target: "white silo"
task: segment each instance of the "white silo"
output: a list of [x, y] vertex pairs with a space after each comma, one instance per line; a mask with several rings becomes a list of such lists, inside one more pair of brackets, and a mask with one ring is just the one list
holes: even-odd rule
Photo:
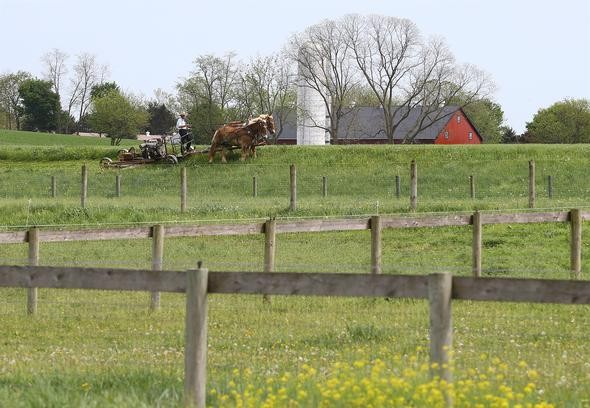
[[308, 85], [305, 78], [310, 78], [309, 70], [304, 64], [298, 63], [298, 79], [297, 102], [298, 107], [297, 118], [297, 145], [322, 145], [326, 144], [326, 132], [325, 130], [327, 122], [326, 116], [327, 112], [324, 100], [318, 90], [313, 88]]

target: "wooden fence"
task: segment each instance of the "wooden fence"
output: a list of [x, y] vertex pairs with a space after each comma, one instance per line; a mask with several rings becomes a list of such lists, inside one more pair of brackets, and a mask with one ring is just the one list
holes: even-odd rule
[[199, 265], [199, 269], [186, 272], [95, 268], [65, 268], [30, 266], [0, 266], [0, 287], [84, 289], [144, 291], [161, 292], [186, 292], [185, 343], [185, 405], [192, 407], [205, 407], [206, 392], [207, 338], [207, 294], [250, 294], [406, 298], [428, 299], [430, 311], [430, 359], [433, 376], [452, 381], [449, 367], [452, 345], [452, 330], [451, 299], [566, 304], [590, 304], [590, 281], [454, 277], [447, 273], [432, 274], [427, 276], [306, 273], [209, 272]]
[[[554, 222], [569, 223], [571, 232], [570, 245], [570, 267], [572, 280], [580, 278], [582, 253], [582, 222], [590, 219], [590, 212], [573, 209], [569, 211], [514, 213], [510, 214], [489, 214], [476, 212], [471, 215], [459, 215], [455, 214], [422, 216], [374, 216], [370, 217], [288, 221], [278, 221], [274, 219], [262, 222], [239, 224], [195, 225], [159, 225], [142, 227], [74, 230], [48, 230], [32, 228], [27, 231], [0, 232], [0, 244], [21, 243], [29, 243], [29, 265], [39, 265], [39, 246], [41, 242], [59, 242], [93, 240], [136, 239], [152, 239], [152, 270], [161, 270], [164, 256], [164, 237], [187, 237], [233, 235], [265, 234], [264, 263], [264, 272], [271, 272], [275, 271], [275, 258], [276, 234], [284, 233], [371, 230], [371, 260], [370, 273], [381, 274], [382, 243], [381, 230], [386, 229], [428, 227], [472, 226], [472, 275], [480, 278], [482, 271], [483, 245], [483, 226], [489, 224], [509, 224]], [[36, 313], [36, 289], [30, 288], [28, 296], [29, 313]], [[155, 309], [159, 308], [159, 295], [153, 292], [150, 308]]]
[[[418, 168], [416, 160], [412, 160], [410, 164], [409, 179], [409, 210], [416, 211], [418, 204]], [[536, 168], [534, 160], [529, 160], [528, 165], [528, 208], [535, 208], [536, 202]], [[289, 168], [290, 172], [289, 179], [289, 210], [294, 212], [297, 208], [297, 170], [296, 165], [291, 164]], [[188, 195], [187, 172], [186, 167], [180, 167], [180, 212], [186, 212], [188, 203]], [[80, 197], [80, 204], [83, 209], [87, 206], [88, 196], [88, 169], [85, 164], [81, 168]], [[468, 177], [469, 187], [469, 197], [475, 200], [475, 178], [473, 174]], [[395, 198], [401, 198], [401, 180], [400, 175], [395, 175]], [[115, 186], [114, 195], [121, 198], [121, 175], [115, 175]], [[328, 196], [328, 177], [322, 176], [321, 193], [322, 197]], [[51, 198], [57, 198], [57, 180], [56, 176], [51, 176]], [[549, 198], [553, 198], [553, 177], [549, 175], [547, 178], [547, 189]], [[258, 197], [258, 179], [255, 175], [252, 180], [252, 197]]]

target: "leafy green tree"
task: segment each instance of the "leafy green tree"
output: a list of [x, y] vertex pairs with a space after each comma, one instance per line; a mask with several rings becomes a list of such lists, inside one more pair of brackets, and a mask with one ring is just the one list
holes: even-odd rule
[[111, 145], [119, 145], [122, 139], [135, 139], [138, 133], [146, 124], [148, 120], [147, 112], [140, 107], [129, 98], [114, 89], [109, 91], [104, 95], [96, 98], [93, 102], [93, 110], [89, 118], [89, 123], [94, 130], [105, 133], [111, 138]]
[[31, 130], [49, 131], [56, 130], [58, 116], [61, 111], [59, 96], [52, 90], [53, 86], [51, 82], [35, 79], [30, 79], [23, 82], [19, 88], [19, 92], [24, 108], [25, 124], [25, 128]]
[[512, 127], [508, 126], [502, 126], [501, 131], [502, 129], [502, 136], [501, 143], [506, 144], [510, 144], [519, 143], [519, 137], [518, 135]]
[[[504, 121], [504, 113], [500, 105], [487, 98], [474, 100], [464, 105], [463, 109], [482, 137], [485, 144], [486, 143], [500, 143], [502, 140], [503, 131], [502, 130], [502, 125]], [[461, 97], [457, 97], [458, 103], [456, 104], [462, 105]]]
[[224, 122], [224, 112], [216, 105], [210, 105], [206, 102], [195, 105], [189, 113], [189, 123], [192, 127], [192, 133], [196, 144], [210, 144], [214, 133]]
[[91, 88], [90, 96], [91, 94], [91, 100], [104, 96], [109, 92], [111, 91], [115, 91], [120, 93], [120, 89], [118, 85], [114, 82], [107, 82], [95, 85]]
[[532, 121], [526, 124], [527, 132], [527, 140], [532, 143], [586, 143], [590, 142], [590, 100], [586, 99], [568, 99], [558, 102], [545, 109], [540, 109], [534, 117]]
[[148, 130], [153, 134], [164, 134], [169, 132], [174, 127], [176, 120], [175, 115], [163, 104], [159, 104], [156, 102], [149, 102], [147, 107], [147, 111], [149, 116], [149, 122], [147, 126], [146, 130]]
[[20, 85], [26, 80], [33, 78], [28, 72], [18, 71], [17, 73], [11, 74], [0, 75], [0, 110], [5, 113], [6, 123], [7, 128], [21, 130], [21, 119], [24, 112], [20, 95], [19, 90]]

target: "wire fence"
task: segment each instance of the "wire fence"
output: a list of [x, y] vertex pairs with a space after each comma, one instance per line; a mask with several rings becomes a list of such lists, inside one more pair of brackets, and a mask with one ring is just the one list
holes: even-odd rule
[[[418, 163], [418, 194], [421, 199], [429, 201], [464, 201], [493, 201], [498, 205], [520, 203], [525, 207], [529, 192], [529, 170], [527, 161], [495, 160], [482, 162], [470, 162]], [[333, 197], [366, 200], [407, 200], [410, 194], [410, 182], [409, 163], [384, 163], [381, 167], [336, 166], [297, 165], [297, 196], [303, 199]], [[189, 202], [193, 206], [225, 201], [228, 206], [233, 202], [255, 197], [288, 199], [290, 191], [289, 164], [283, 166], [245, 165], [218, 165], [186, 167]], [[90, 169], [88, 179], [88, 201], [121, 198], [118, 204], [135, 205], [156, 199], [152, 204], [177, 206], [180, 192], [180, 175], [175, 166], [116, 170]], [[79, 200], [81, 193], [81, 169], [59, 169], [27, 171], [20, 169], [7, 173], [0, 181], [0, 197], [7, 199], [32, 199]], [[547, 204], [564, 199], [569, 203], [585, 204], [590, 197], [590, 180], [577, 163], [545, 160], [536, 162], [535, 184], [537, 197]]]

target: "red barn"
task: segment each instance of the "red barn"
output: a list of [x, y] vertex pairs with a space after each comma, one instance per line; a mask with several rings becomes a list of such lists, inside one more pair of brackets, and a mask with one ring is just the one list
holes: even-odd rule
[[[461, 107], [457, 106], [447, 106], [435, 112], [423, 115], [421, 107], [398, 111], [394, 119], [394, 123], [398, 123], [393, 135], [394, 143], [437, 144], [482, 144], [482, 137]], [[381, 108], [367, 107], [357, 107], [352, 109], [340, 119], [338, 140], [330, 140], [334, 144], [385, 144], [389, 142], [385, 134], [383, 112]], [[282, 124], [283, 131], [276, 142], [280, 144], [297, 144], [295, 120], [289, 120]]]

